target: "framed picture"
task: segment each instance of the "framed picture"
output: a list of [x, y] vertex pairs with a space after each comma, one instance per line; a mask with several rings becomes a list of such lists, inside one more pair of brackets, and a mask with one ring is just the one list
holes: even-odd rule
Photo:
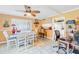
[[75, 24], [75, 20], [69, 20], [65, 23], [68, 24]]

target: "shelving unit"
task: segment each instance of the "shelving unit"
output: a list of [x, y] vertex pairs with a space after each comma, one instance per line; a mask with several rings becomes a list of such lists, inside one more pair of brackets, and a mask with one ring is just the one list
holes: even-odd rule
[[7, 42], [5, 41], [1, 42], [0, 43], [1, 44], [3, 44]]
[[25, 34], [24, 33], [21, 33], [17, 34], [17, 50], [20, 51], [24, 49], [25, 49]]
[[18, 34], [17, 35], [17, 49], [21, 51], [22, 50], [33, 46], [34, 42], [33, 44], [35, 35], [33, 32], [23, 32]]
[[18, 46], [17, 45], [16, 35], [11, 35], [7, 41], [7, 45], [8, 49], [14, 49]]
[[30, 47], [33, 46], [35, 37], [35, 34], [33, 32], [29, 32], [28, 34], [27, 32], [26, 39], [26, 47]]
[[10, 35], [8, 35], [7, 31], [3, 31], [5, 32], [3, 33], [6, 38], [6, 41], [4, 42], [0, 42], [0, 44], [5, 43], [6, 43], [7, 47], [6, 45], [8, 51], [14, 51], [12, 50], [23, 51], [21, 50], [26, 49], [33, 46], [34, 44], [35, 33], [31, 31], [26, 31], [14, 34]]

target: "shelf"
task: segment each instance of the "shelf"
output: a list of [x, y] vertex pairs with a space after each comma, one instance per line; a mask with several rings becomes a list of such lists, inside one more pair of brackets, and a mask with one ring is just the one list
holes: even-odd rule
[[0, 41], [0, 44], [8, 43], [6, 41], [2, 41], [1, 43]]

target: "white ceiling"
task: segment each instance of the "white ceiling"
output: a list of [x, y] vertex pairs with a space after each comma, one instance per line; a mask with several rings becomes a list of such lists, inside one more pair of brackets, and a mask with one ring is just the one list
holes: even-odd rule
[[[59, 13], [70, 10], [77, 8], [79, 8], [79, 5], [31, 5], [31, 7], [40, 11], [40, 14], [35, 18], [48, 18], [46, 17], [57, 15], [58, 13], [59, 11]], [[18, 10], [25, 10], [23, 5], [0, 5], [0, 13], [8, 14], [18, 16], [24, 16], [24, 13], [22, 12], [15, 11]]]

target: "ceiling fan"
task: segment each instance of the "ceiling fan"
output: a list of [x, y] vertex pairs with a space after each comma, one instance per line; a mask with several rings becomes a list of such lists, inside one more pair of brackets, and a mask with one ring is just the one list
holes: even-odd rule
[[30, 6], [26, 5], [24, 5], [25, 10], [16, 10], [20, 12], [25, 12], [24, 16], [27, 16], [27, 12], [28, 13], [35, 17], [35, 15], [36, 17], [39, 12], [40, 14], [40, 11], [38, 10], [33, 10]]

